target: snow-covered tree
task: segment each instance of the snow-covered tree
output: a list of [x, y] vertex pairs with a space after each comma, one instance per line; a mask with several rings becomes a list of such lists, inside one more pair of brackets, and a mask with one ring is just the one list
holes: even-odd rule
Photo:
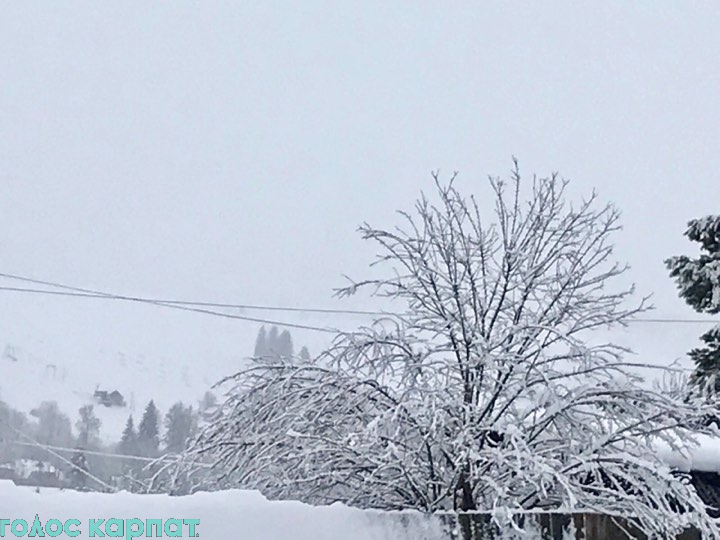
[[[129, 458], [120, 459], [119, 463], [115, 464], [116, 477], [114, 481], [117, 486], [128, 491], [137, 491], [139, 486], [136, 478], [142, 470], [144, 463], [140, 460]], [[138, 434], [135, 427], [133, 416], [129, 415], [120, 440], [117, 447], [118, 453], [124, 456], [140, 456], [140, 451], [138, 443]]]
[[73, 447], [75, 443], [70, 418], [60, 410], [56, 401], [44, 401], [36, 408], [30, 411], [30, 416], [37, 418], [37, 424], [31, 432], [34, 441], [42, 445], [35, 448], [29, 448], [27, 453], [28, 457], [47, 461], [56, 467], [61, 468], [66, 464], [49, 453], [41, 447], [45, 445], [68, 448]]
[[166, 431], [165, 436], [166, 452], [173, 454], [179, 454], [186, 450], [188, 442], [196, 435], [198, 424], [198, 420], [197, 413], [193, 410], [192, 406], [186, 406], [179, 401], [170, 408], [165, 418], [165, 423]]
[[278, 344], [279, 336], [280, 332], [276, 326], [272, 326], [269, 331], [267, 335], [266, 342], [267, 347], [266, 352], [264, 356], [278, 356]]
[[284, 330], [278, 337], [276, 349], [275, 353], [281, 357], [291, 357], [294, 353], [294, 349], [291, 335], [288, 330]]
[[137, 440], [137, 434], [135, 430], [133, 417], [130, 415], [127, 420], [118, 447], [119, 453], [126, 455], [138, 455]]
[[[340, 501], [359, 506], [392, 509], [491, 511], [499, 524], [514, 512], [541, 507], [591, 510], [628, 516], [645, 532], [664, 538], [691, 523], [713, 538], [720, 534], [694, 489], [666, 466], [652, 449], [656, 439], [674, 445], [692, 438], [682, 427], [716, 409], [702, 395], [687, 396], [681, 376], [668, 369], [655, 385], [642, 379], [622, 348], [603, 341], [593, 330], [622, 325], [647, 308], [644, 300], [634, 301], [633, 288], [622, 288], [624, 267], [613, 260], [612, 234], [619, 229], [619, 212], [611, 205], [600, 205], [595, 194], [575, 206], [566, 202], [566, 182], [555, 176], [533, 180], [525, 199], [517, 166], [509, 183], [491, 178], [495, 207], [495, 223], [482, 213], [478, 200], [462, 196], [454, 180], [444, 185], [436, 176], [437, 200], [422, 195], [411, 212], [402, 212], [403, 224], [393, 229], [361, 226], [362, 237], [379, 245], [378, 277], [339, 290], [341, 297], [365, 289], [391, 300], [401, 313], [337, 338], [333, 346], [316, 360], [256, 361], [227, 381], [235, 384], [216, 421], [204, 430], [193, 450], [199, 457], [213, 459], [217, 485], [259, 489], [269, 497], [298, 499], [315, 504]], [[467, 517], [462, 528], [465, 538], [473, 536]]]
[[261, 357], [267, 355], [268, 353], [267, 335], [264, 325], [259, 331], [256, 339], [254, 351], [254, 357]]
[[156, 457], [159, 452], [160, 435], [159, 434], [159, 412], [152, 399], [147, 405], [138, 428], [137, 444], [140, 455], [146, 457]]
[[294, 355], [294, 348], [291, 333], [287, 330], [280, 331], [277, 326], [272, 326], [269, 332], [266, 332], [265, 327], [261, 327], [255, 342], [254, 357], [259, 358], [261, 357], [278, 359], [284, 357], [289, 357]]
[[[681, 256], [672, 257], [666, 261], [671, 277], [675, 278], [681, 297], [698, 312], [714, 315], [720, 313], [720, 215], [690, 221], [685, 234], [691, 241], [699, 243], [702, 253], [696, 258]], [[715, 391], [720, 390], [720, 381], [717, 377], [720, 373], [720, 326], [715, 326], [700, 337], [704, 346], [693, 349], [689, 354], [695, 364], [695, 379], [702, 382], [710, 377], [715, 378]]]

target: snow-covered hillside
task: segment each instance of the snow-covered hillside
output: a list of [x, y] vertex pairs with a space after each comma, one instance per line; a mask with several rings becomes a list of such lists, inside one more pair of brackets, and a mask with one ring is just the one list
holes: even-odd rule
[[[185, 497], [171, 497], [164, 495], [137, 495], [124, 492], [115, 494], [84, 493], [66, 490], [43, 489], [37, 494], [32, 488], [18, 487], [9, 481], [0, 480], [0, 500], [3, 501], [1, 519], [10, 520], [25, 520], [31, 527], [36, 515], [43, 526], [51, 519], [61, 520], [77, 519], [81, 524], [73, 528], [82, 533], [75, 538], [89, 538], [89, 520], [115, 518], [120, 520], [141, 519], [144, 523], [149, 519], [189, 519], [200, 520], [195, 530], [197, 537], [215, 540], [339, 540], [446, 540], [440, 524], [416, 513], [409, 512], [403, 515], [360, 511], [337, 504], [329, 507], [314, 507], [295, 502], [268, 501], [258, 493], [237, 490], [211, 493], [201, 493]], [[188, 527], [183, 525], [182, 536], [188, 536]], [[5, 536], [12, 534], [8, 525]], [[104, 532], [104, 522], [99, 529]]]
[[[178, 400], [195, 407], [207, 390], [221, 378], [236, 371], [241, 359], [210, 362], [148, 358], [140, 354], [130, 356], [115, 352], [99, 351], [90, 358], [83, 358], [44, 349], [44, 343], [37, 342], [22, 347], [0, 342], [0, 399], [17, 409], [27, 413], [43, 401], [56, 401], [63, 412], [69, 415], [74, 425], [79, 407], [94, 403], [96, 414], [101, 421], [101, 436], [106, 442], [118, 441], [129, 413], [138, 418], [151, 398], [163, 414]], [[117, 390], [125, 397], [126, 407], [106, 407], [94, 401], [93, 394], [96, 389], [111, 391]]]

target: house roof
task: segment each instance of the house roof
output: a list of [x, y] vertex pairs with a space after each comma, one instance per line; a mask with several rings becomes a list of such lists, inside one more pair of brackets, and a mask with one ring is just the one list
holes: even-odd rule
[[659, 457], [672, 469], [683, 472], [699, 471], [720, 473], [720, 436], [713, 436], [702, 434], [687, 434], [695, 441], [676, 441], [676, 448], [672, 448], [669, 444], [663, 441], [657, 441], [655, 447]]

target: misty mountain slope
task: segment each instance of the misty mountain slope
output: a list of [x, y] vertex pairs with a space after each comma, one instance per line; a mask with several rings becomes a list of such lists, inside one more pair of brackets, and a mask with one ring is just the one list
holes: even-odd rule
[[[163, 310], [143, 310], [133, 306], [98, 304], [69, 304], [58, 302], [42, 302], [42, 318], [31, 314], [34, 305], [30, 302], [6, 309], [5, 322], [0, 332], [0, 399], [26, 413], [45, 400], [57, 401], [62, 411], [70, 417], [74, 426], [80, 406], [94, 403], [93, 394], [96, 389], [111, 391], [117, 390], [125, 397], [127, 407], [110, 409], [96, 403], [95, 410], [102, 423], [101, 436], [105, 442], [118, 441], [128, 415], [132, 413], [137, 423], [149, 399], [153, 399], [163, 415], [178, 400], [195, 407], [207, 389], [220, 379], [237, 371], [243, 364], [243, 357], [252, 353], [259, 327], [215, 318], [190, 316]], [[607, 340], [632, 349], [635, 353], [628, 360], [657, 366], [666, 366], [678, 358], [684, 367], [692, 368], [685, 353], [697, 344], [705, 325], [649, 324], [639, 322], [627, 328], [598, 333], [593, 339]], [[292, 330], [296, 350], [304, 343], [315, 353], [327, 345], [324, 334]], [[349, 330], [359, 324], [355, 317], [336, 317], [335, 325]], [[181, 338], [172, 338], [174, 329], [186, 317], [193, 323]], [[321, 326], [329, 324], [326, 318], [306, 316], [298, 322]], [[642, 370], [649, 379], [659, 376], [657, 369]]]
[[[222, 377], [236, 371], [240, 361], [235, 358], [211, 363], [183, 361], [177, 362], [162, 358], [151, 358], [140, 355], [127, 356], [121, 353], [109, 353], [101, 351], [89, 358], [75, 355], [59, 354], [44, 350], [42, 343], [34, 343], [30, 346], [21, 347], [0, 341], [0, 399], [27, 414], [43, 401], [56, 401], [62, 411], [70, 417], [74, 427], [78, 409], [85, 404], [94, 404], [96, 413], [101, 422], [101, 437], [106, 442], [118, 441], [128, 416], [132, 414], [138, 422], [147, 403], [152, 399], [164, 415], [174, 402], [180, 401], [195, 407], [206, 391]], [[97, 402], [93, 396], [96, 389], [110, 392], [116, 390], [122, 394], [127, 404], [123, 407], [107, 407]]]

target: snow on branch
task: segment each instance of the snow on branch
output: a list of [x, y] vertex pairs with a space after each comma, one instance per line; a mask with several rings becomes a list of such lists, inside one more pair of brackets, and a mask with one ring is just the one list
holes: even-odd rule
[[378, 268], [387, 277], [355, 282], [337, 293], [344, 297], [364, 288], [405, 306], [402, 316], [337, 336], [333, 346], [315, 360], [256, 361], [228, 381], [234, 384], [220, 416], [199, 438], [194, 452], [213, 461], [218, 483], [260, 490], [271, 498], [294, 498], [313, 503], [342, 501], [352, 505], [390, 509], [414, 508], [426, 511], [492, 511], [499, 517], [534, 508], [575, 508], [631, 516], [644, 531], [665, 536], [691, 523], [707, 534], [720, 534], [692, 487], [665, 464], [655, 450], [657, 440], [672, 445], [692, 439], [684, 428], [718, 412], [701, 394], [686, 392], [686, 381], [670, 371], [661, 386], [650, 386], [635, 375], [620, 346], [587, 340], [592, 330], [622, 325], [648, 308], [644, 299], [634, 300], [634, 289], [621, 286], [626, 267], [613, 260], [612, 235], [620, 229], [618, 210], [600, 203], [595, 194], [573, 206], [565, 200], [567, 183], [556, 176], [532, 179], [525, 194], [517, 165], [509, 182], [490, 179], [495, 204], [494, 221], [484, 216], [477, 198], [463, 196], [451, 180], [447, 185], [435, 176], [436, 197], [421, 196], [396, 229], [361, 226], [361, 235], [379, 247]]

